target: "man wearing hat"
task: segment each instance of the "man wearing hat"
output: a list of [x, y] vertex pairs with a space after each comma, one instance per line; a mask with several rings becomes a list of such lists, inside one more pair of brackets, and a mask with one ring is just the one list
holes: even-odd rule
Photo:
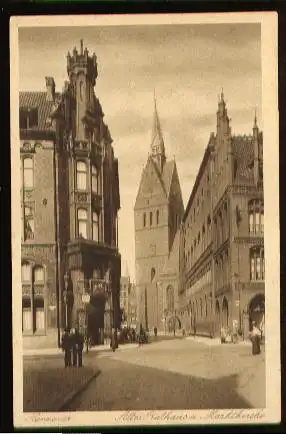
[[64, 353], [64, 359], [65, 367], [70, 367], [71, 365], [71, 339], [69, 331], [69, 329], [65, 328], [62, 337], [61, 346]]

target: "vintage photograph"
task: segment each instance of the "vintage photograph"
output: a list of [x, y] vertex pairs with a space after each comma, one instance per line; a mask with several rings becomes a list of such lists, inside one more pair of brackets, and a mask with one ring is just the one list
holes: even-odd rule
[[279, 240], [278, 176], [277, 21], [276, 13], [242, 13], [174, 16], [52, 17], [16, 17], [11, 22], [12, 206], [14, 385], [14, 419], [20, 425], [116, 425], [204, 423], [278, 421], [280, 417]]

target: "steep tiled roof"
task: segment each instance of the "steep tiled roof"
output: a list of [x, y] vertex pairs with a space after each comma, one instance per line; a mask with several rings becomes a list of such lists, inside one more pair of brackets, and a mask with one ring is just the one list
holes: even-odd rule
[[165, 163], [163, 167], [162, 178], [162, 179], [165, 189], [168, 198], [170, 191], [171, 184], [172, 182], [172, 178], [175, 167], [175, 162], [174, 160], [170, 160]]
[[[52, 130], [51, 126], [46, 122], [50, 115], [53, 109], [54, 105], [54, 101], [47, 101], [47, 92], [20, 92], [19, 97], [19, 105], [20, 109], [23, 108], [37, 108], [38, 112], [38, 122], [37, 126], [32, 127], [31, 130], [43, 131]], [[60, 94], [56, 92], [56, 98], [59, 98]]]
[[236, 173], [235, 180], [238, 181], [253, 181], [253, 171], [252, 167], [254, 156], [253, 136], [248, 136], [244, 135], [242, 136], [232, 136], [232, 146], [234, 157], [236, 167], [235, 168]]

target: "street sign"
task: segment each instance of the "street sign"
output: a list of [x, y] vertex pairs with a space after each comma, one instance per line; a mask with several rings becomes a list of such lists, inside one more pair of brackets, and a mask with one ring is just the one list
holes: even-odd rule
[[88, 304], [90, 301], [90, 295], [88, 293], [84, 293], [82, 296], [82, 301], [84, 304]]

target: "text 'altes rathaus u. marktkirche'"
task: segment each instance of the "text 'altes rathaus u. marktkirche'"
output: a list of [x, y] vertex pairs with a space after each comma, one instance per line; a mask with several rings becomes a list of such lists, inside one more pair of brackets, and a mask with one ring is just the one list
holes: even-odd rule
[[[184, 207], [176, 161], [168, 158], [168, 144], [165, 144], [155, 100], [151, 142], [146, 149], [146, 164], [143, 171], [134, 204], [135, 246], [135, 282], [133, 286], [121, 270], [121, 258], [118, 245], [118, 213], [120, 209], [119, 178], [119, 164], [115, 155], [110, 131], [104, 120], [103, 110], [94, 90], [97, 77], [97, 59], [94, 53], [91, 57], [81, 41], [80, 49], [67, 54], [67, 69], [68, 79], [61, 94], [56, 92], [54, 79], [46, 76], [46, 92], [20, 92], [20, 105], [22, 269], [22, 321], [24, 346], [59, 346], [62, 328], [75, 326], [86, 329], [92, 345], [100, 345], [114, 330], [119, 330], [126, 321], [138, 328], [141, 324], [145, 329], [207, 336], [212, 337], [219, 336], [222, 328], [237, 329], [241, 337], [248, 336], [253, 320], [264, 331], [265, 300], [264, 295], [264, 227], [263, 175], [263, 138], [255, 114], [252, 135], [232, 135], [223, 91], [220, 96], [216, 116], [216, 132], [210, 135], [186, 208]], [[121, 306], [122, 293], [132, 285], [132, 319]]]

